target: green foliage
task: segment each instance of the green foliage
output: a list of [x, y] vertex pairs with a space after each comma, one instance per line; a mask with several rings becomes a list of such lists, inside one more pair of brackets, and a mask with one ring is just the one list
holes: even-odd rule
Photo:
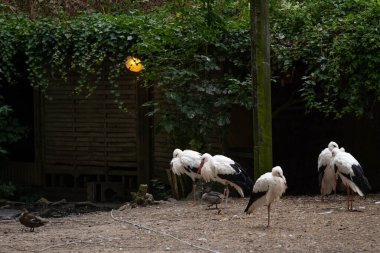
[[15, 193], [16, 189], [16, 186], [11, 182], [6, 182], [8, 183], [2, 182], [0, 182], [0, 199], [3, 198], [7, 199], [13, 197]]
[[119, 101], [116, 80], [122, 72], [125, 57], [136, 52], [144, 61], [145, 70], [142, 75], [146, 85], [156, 85], [162, 95], [161, 99], [151, 101], [146, 105], [153, 105], [150, 115], [158, 114], [159, 129], [166, 131], [174, 143], [195, 148], [202, 148], [206, 137], [212, 133], [222, 135], [230, 121], [230, 109], [235, 104], [251, 108], [250, 83], [247, 74], [249, 70], [249, 44], [247, 22], [241, 22], [245, 15], [233, 1], [196, 1], [191, 5], [172, 2], [158, 12], [145, 13], [137, 11], [130, 11], [123, 14], [90, 14], [77, 16], [71, 19], [41, 18], [34, 19], [18, 14], [9, 15], [5, 12], [0, 13], [0, 42], [3, 49], [0, 53], [0, 78], [12, 84], [21, 71], [16, 63], [16, 59], [25, 59], [27, 75], [32, 86], [44, 91], [58, 79], [75, 83], [75, 92], [80, 93], [91, 94], [101, 77], [107, 76], [110, 83], [110, 92], [115, 95], [115, 100], [124, 110], [123, 101]]
[[[207, 137], [220, 136], [221, 143], [230, 121], [230, 110], [234, 106], [252, 107], [250, 72], [250, 47], [248, 15], [248, 1], [169, 1], [157, 11], [147, 12], [132, 10], [111, 14], [89, 13], [72, 17], [54, 15], [50, 18], [33, 18], [15, 13], [11, 16], [4, 5], [0, 6], [0, 79], [12, 84], [22, 72], [16, 60], [24, 60], [28, 79], [33, 86], [45, 91], [57, 78], [75, 84], [75, 92], [91, 94], [100, 79], [106, 77], [109, 81], [109, 88], [120, 108], [126, 109], [120, 100], [116, 80], [123, 72], [123, 61], [127, 55], [136, 54], [143, 59], [144, 69], [140, 76], [145, 85], [155, 87], [155, 98], [144, 105], [151, 109], [149, 115], [155, 117], [159, 131], [165, 131], [174, 145], [206, 150]], [[374, 109], [380, 98], [379, 73], [376, 69], [379, 65], [379, 2], [374, 0], [307, 1], [283, 0], [272, 2], [271, 16], [273, 76], [284, 76], [296, 71], [302, 73], [303, 79], [299, 91], [309, 109], [314, 109], [339, 117], [352, 113], [359, 116]]]
[[372, 0], [367, 1], [359, 0], [352, 0], [300, 1], [284, 0], [275, 2], [272, 8], [272, 15], [274, 64], [281, 72], [286, 73], [297, 71], [303, 74], [302, 86], [300, 89], [301, 95], [306, 102], [309, 109], [314, 109], [339, 118], [347, 114], [353, 114], [359, 117], [367, 114], [371, 116], [380, 100], [380, 74], [378, 70], [380, 63], [380, 35], [379, 31], [380, 19], [380, 1]]
[[155, 200], [167, 200], [170, 196], [171, 198], [171, 191], [169, 186], [164, 184], [161, 180], [157, 179], [153, 179], [151, 180], [150, 181], [150, 191], [153, 196]]
[[133, 22], [125, 15], [105, 15], [95, 14], [88, 16], [80, 16], [69, 21], [43, 18], [34, 20], [21, 15], [9, 15], [5, 13], [0, 13], [0, 42], [3, 50], [0, 51], [0, 79], [12, 84], [21, 71], [17, 65], [17, 59], [25, 59], [27, 75], [32, 86], [45, 92], [48, 86], [58, 79], [66, 81], [72, 76], [77, 76], [75, 88], [76, 93], [85, 92], [90, 95], [102, 77], [106, 76], [110, 83], [110, 92], [115, 95], [115, 101], [122, 105], [122, 101], [118, 100], [117, 86], [114, 81], [121, 75], [125, 57], [129, 54], [128, 50], [137, 37], [132, 31]]
[[[251, 108], [251, 83], [249, 79], [249, 49], [248, 24], [244, 22], [238, 22], [235, 16], [230, 16], [233, 11], [218, 12], [213, 9], [219, 6], [210, 4], [186, 6], [179, 8], [162, 10], [161, 14], [148, 20], [144, 24], [151, 29], [140, 29], [139, 36], [140, 40], [134, 45], [133, 49], [145, 58], [144, 64], [146, 69], [144, 73], [144, 80], [147, 85], [154, 84], [162, 96], [145, 105], [153, 107], [151, 115], [157, 113], [158, 119], [158, 130], [163, 130], [168, 133], [173, 144], [185, 147], [189, 147], [199, 150], [207, 148], [205, 144], [210, 135], [221, 136], [221, 141], [230, 122], [230, 109], [235, 105]], [[235, 6], [229, 6], [231, 11]]]
[[40, 199], [45, 195], [43, 191], [40, 187], [36, 187], [24, 186], [18, 184], [16, 187], [17, 189], [14, 195], [15, 195], [15, 199], [16, 199], [21, 202], [30, 203], [34, 203]]
[[18, 121], [18, 120], [13, 117], [12, 115], [13, 109], [8, 105], [3, 104], [3, 99], [0, 95], [0, 158], [3, 157], [7, 156], [7, 150], [5, 146], [8, 144], [14, 143], [16, 142], [25, 136], [27, 132], [25, 127], [21, 126]]

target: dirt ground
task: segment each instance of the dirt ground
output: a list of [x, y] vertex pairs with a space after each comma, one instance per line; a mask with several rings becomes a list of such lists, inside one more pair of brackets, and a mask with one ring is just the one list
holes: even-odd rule
[[266, 228], [267, 214], [265, 206], [249, 216], [242, 213], [249, 199], [232, 198], [226, 208], [223, 204], [221, 214], [217, 214], [216, 210], [206, 210], [206, 205], [200, 202], [186, 201], [164, 202], [158, 205], [101, 212], [96, 212], [60, 218], [50, 218], [48, 224], [31, 232], [22, 228], [21, 224], [14, 220], [0, 222], [0, 252], [156, 252], [343, 252], [380, 252], [380, 195], [370, 195], [366, 199], [355, 196], [354, 211], [346, 211], [345, 196], [329, 197], [327, 201], [321, 202], [319, 196], [286, 196], [272, 206], [271, 227]]

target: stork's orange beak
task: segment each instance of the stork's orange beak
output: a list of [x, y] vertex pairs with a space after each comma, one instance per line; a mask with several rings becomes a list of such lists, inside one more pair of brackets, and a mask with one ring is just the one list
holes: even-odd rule
[[200, 165], [197, 170], [197, 174], [200, 174], [200, 172], [204, 164], [204, 160], [202, 160], [200, 164]]

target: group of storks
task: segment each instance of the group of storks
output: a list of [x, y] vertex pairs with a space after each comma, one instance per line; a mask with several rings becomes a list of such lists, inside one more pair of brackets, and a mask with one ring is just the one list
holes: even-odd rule
[[[202, 154], [196, 151], [175, 149], [173, 153], [173, 157], [170, 163], [170, 168], [173, 173], [179, 176], [185, 174], [191, 178], [193, 182], [193, 191], [195, 200], [195, 194], [196, 180], [202, 179], [206, 182], [213, 181], [221, 183], [225, 186], [224, 193], [211, 191], [210, 187], [205, 187], [201, 198], [211, 206], [215, 204], [219, 214], [220, 212], [217, 206], [225, 199], [227, 204], [229, 193], [229, 186], [233, 187], [241, 197], [244, 197], [244, 191], [250, 192], [250, 198], [244, 212], [249, 214], [259, 207], [263, 206], [267, 206], [268, 214], [268, 227], [270, 224], [270, 208], [271, 204], [280, 198], [287, 188], [287, 184], [281, 166], [274, 167], [271, 172], [267, 172], [259, 177], [254, 184], [248, 174], [238, 163], [227, 157], [222, 155], [211, 155], [207, 153]], [[322, 198], [336, 191], [337, 179], [340, 178], [347, 191], [347, 200], [348, 210], [352, 210], [352, 203], [353, 199], [352, 192], [356, 192], [362, 197], [372, 189], [359, 163], [351, 154], [346, 152], [343, 148], [339, 149], [338, 145], [334, 142], [330, 142], [327, 147], [320, 154], [318, 158], [318, 168], [319, 182]]]

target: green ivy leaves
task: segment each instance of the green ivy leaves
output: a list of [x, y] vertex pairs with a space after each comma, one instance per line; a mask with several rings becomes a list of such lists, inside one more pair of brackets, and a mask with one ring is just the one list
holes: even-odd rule
[[[45, 92], [49, 85], [57, 80], [67, 81], [69, 76], [74, 75], [78, 77], [69, 81], [75, 82], [75, 89], [76, 93], [85, 92], [89, 95], [96, 87], [97, 82], [106, 75], [111, 85], [110, 90], [114, 90], [115, 97], [118, 93], [114, 83], [120, 74], [124, 60], [128, 53], [131, 46], [136, 40], [137, 36], [131, 32], [133, 21], [129, 20], [128, 16], [106, 15], [95, 14], [87, 16], [80, 16], [69, 21], [44, 18], [33, 19], [20, 15], [9, 15], [5, 13], [0, 13], [0, 42], [3, 49], [0, 53], [0, 78], [10, 83], [14, 83], [14, 77], [21, 71], [19, 66], [16, 66], [17, 59], [25, 59], [27, 75], [31, 85]], [[90, 76], [95, 82], [88, 82]]]
[[380, 66], [380, 6], [379, 2], [374, 0], [368, 1], [357, 0], [339, 1], [330, 0], [326, 1], [314, 1], [310, 0], [301, 2], [297, 1], [282, 1], [272, 10], [273, 40], [274, 63], [279, 66], [284, 73], [288, 73], [290, 69], [295, 68], [295, 71], [303, 71], [303, 80], [301, 94], [309, 109], [314, 109], [339, 118], [348, 114], [353, 114], [359, 117], [366, 115], [371, 116], [379, 102], [380, 86], [379, 82], [380, 76], [376, 66]]

